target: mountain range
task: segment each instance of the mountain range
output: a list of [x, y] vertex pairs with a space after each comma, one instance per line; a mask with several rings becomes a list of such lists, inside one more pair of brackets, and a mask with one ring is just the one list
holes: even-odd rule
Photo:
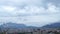
[[12, 23], [8, 23], [0, 25], [1, 30], [2, 29], [7, 28], [12, 28], [10, 29], [17, 28], [15, 29], [22, 28], [60, 28], [60, 22], [56, 22], [56, 23], [49, 24], [42, 27], [31, 26], [27, 26], [24, 24], [20, 24]]
[[60, 28], [60, 22], [54, 22], [56, 23], [49, 24], [42, 27], [43, 28]]
[[30, 28], [34, 28], [32, 29], [37, 28], [39, 27], [33, 26], [26, 26], [25, 24], [21, 24], [11, 23], [6, 23], [1, 25], [0, 24], [0, 28], [3, 29], [8, 29], [6, 28], [15, 29], [20, 29], [18, 28], [22, 29], [23, 27], [23, 29]]

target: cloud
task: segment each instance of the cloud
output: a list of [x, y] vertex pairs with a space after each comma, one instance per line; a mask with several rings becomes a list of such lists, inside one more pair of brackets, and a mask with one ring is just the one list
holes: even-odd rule
[[47, 7], [48, 7], [47, 11], [50, 13], [59, 13], [60, 12], [60, 8], [59, 8], [54, 5], [50, 3], [49, 3]]
[[59, 17], [60, 14], [60, 7], [56, 6], [58, 4], [59, 6], [59, 3], [55, 3], [55, 2], [59, 2], [60, 1], [52, 0], [47, 1], [49, 0], [0, 0], [0, 22], [3, 23], [11, 22], [16, 23], [22, 23], [28, 25], [38, 26], [42, 26], [47, 24], [51, 24], [50, 23], [59, 21], [60, 19], [59, 20], [60, 16]]
[[60, 0], [44, 0], [44, 4], [47, 5], [49, 3], [51, 3], [58, 7], [60, 7]]

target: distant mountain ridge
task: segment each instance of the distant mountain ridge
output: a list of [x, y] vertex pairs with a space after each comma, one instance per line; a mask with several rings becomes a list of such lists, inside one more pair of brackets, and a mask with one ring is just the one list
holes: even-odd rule
[[48, 25], [43, 26], [42, 28], [60, 28], [60, 22], [56, 22]]
[[14, 28], [18, 29], [19, 28], [25, 28], [23, 29], [28, 28], [37, 28], [39, 27], [31, 26], [26, 26], [25, 24], [21, 24], [11, 23], [8, 23], [1, 25], [0, 28], [4, 29], [5, 28], [9, 28], [14, 29]]
[[37, 28], [60, 28], [60, 22], [56, 22], [56, 23], [49, 24], [42, 27], [30, 26], [26, 26], [25, 24], [21, 24], [11, 23], [7, 23], [0, 26], [1, 29], [8, 28], [14, 29], [14, 28], [18, 29], [19, 28], [23, 29], [22, 28], [24, 29], [29, 28], [34, 28], [32, 29]]

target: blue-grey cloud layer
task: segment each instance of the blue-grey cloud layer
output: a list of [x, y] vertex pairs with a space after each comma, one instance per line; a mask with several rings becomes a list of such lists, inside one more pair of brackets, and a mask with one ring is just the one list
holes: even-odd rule
[[6, 22], [4, 23], [9, 22], [23, 23], [27, 25], [40, 26], [41, 26], [54, 22], [60, 21], [60, 0], [0, 0], [0, 21], [1, 23]]

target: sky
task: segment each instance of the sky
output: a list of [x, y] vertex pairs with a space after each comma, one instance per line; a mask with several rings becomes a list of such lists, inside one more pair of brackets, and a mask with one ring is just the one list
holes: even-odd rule
[[60, 21], [60, 0], [0, 0], [0, 24], [12, 22], [12, 23], [25, 24], [29, 26], [40, 26], [38, 27], [43, 26], [44, 26], [44, 25], [53, 23], [58, 22]]

